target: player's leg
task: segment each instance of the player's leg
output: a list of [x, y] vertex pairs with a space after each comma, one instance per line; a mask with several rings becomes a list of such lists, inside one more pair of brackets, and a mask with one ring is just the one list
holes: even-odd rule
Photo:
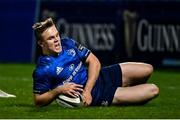
[[154, 98], [158, 95], [159, 91], [158, 87], [156, 85], [152, 84], [140, 84], [142, 85], [138, 85], [130, 87], [118, 87], [115, 93], [112, 104], [118, 105], [117, 104], [121, 105], [138, 104], [145, 103], [153, 98]]
[[147, 79], [149, 78], [153, 71], [153, 69], [152, 65], [144, 63], [132, 62], [124, 62], [126, 63], [121, 63], [119, 64], [121, 68], [122, 72], [122, 86], [124, 87], [136, 85], [144, 83], [146, 83]]

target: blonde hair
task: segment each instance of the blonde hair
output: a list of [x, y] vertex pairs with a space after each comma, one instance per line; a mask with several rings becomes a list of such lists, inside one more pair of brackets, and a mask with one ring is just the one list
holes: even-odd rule
[[41, 41], [41, 34], [48, 28], [54, 25], [52, 18], [50, 18], [46, 19], [46, 20], [42, 22], [38, 22], [33, 25], [32, 27], [34, 30], [35, 36], [37, 40], [37, 41]]

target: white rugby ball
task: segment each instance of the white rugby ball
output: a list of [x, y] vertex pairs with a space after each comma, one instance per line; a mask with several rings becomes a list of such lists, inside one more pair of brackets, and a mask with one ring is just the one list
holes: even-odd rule
[[61, 105], [60, 106], [68, 108], [81, 107], [83, 106], [82, 96], [80, 95], [76, 97], [72, 97], [62, 94], [58, 95], [58, 97], [56, 99], [57, 104]]

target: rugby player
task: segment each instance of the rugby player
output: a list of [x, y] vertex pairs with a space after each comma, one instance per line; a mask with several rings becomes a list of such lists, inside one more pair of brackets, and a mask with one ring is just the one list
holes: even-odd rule
[[61, 39], [58, 31], [52, 19], [49, 18], [42, 22], [35, 23], [33, 27], [38, 44], [42, 50], [42, 55], [38, 59], [36, 67], [33, 73], [33, 85], [34, 101], [36, 106], [44, 106], [49, 104], [60, 94], [71, 95], [69, 96], [75, 97], [81, 93], [83, 97], [83, 102], [85, 106], [114, 105], [125, 105], [140, 104], [145, 103], [150, 100], [154, 98], [158, 95], [159, 91], [158, 87], [154, 84], [147, 83], [148, 78], [150, 77], [153, 71], [152, 65], [144, 63], [134, 62], [128, 62], [116, 64], [109, 66], [100, 68], [102, 67], [98, 59], [90, 50], [78, 43], [74, 40], [69, 38], [65, 38]]

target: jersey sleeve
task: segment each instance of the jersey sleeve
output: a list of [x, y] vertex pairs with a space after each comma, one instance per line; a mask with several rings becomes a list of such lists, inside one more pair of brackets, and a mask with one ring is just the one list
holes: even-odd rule
[[49, 83], [50, 85], [49, 81], [50, 82], [47, 75], [46, 76], [46, 72], [43, 70], [35, 70], [33, 73], [33, 93], [40, 94], [44, 93], [50, 90], [50, 89]]
[[91, 52], [90, 50], [76, 41], [72, 39], [66, 39], [68, 38], [64, 39], [66, 44], [67, 45], [75, 49], [76, 52], [80, 59], [84, 62], [85, 62], [85, 61]]
[[76, 50], [78, 55], [82, 61], [86, 61], [86, 60], [90, 53], [90, 50], [85, 47], [82, 45], [76, 42], [75, 43]]

